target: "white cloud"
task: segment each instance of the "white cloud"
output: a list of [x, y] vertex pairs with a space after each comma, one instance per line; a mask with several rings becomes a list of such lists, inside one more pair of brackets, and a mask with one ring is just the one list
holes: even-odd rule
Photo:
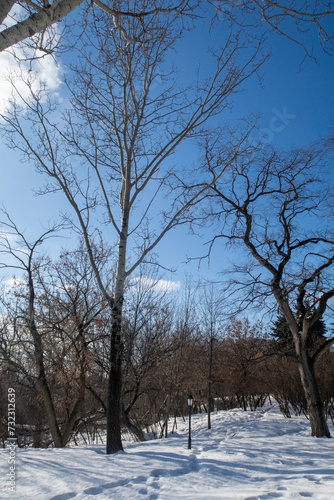
[[2, 225], [0, 225], [0, 243], [2, 244], [6, 244], [6, 241], [12, 247], [17, 245], [18, 237], [18, 235], [13, 233], [13, 232], [6, 231], [5, 229], [1, 229], [2, 227]]
[[0, 246], [5, 252], [5, 250], [9, 250], [9, 248], [14, 252], [22, 254], [29, 255], [29, 251], [24, 244], [23, 240], [16, 234], [12, 232], [8, 232], [5, 230], [1, 230], [1, 225], [0, 227]]
[[[33, 54], [32, 50], [26, 48], [24, 49], [16, 45], [13, 49], [0, 53], [0, 86], [1, 90], [0, 99], [0, 113], [4, 113], [13, 94], [13, 87], [11, 81], [13, 81], [24, 99], [28, 98], [30, 93], [28, 87], [23, 81], [33, 80], [33, 89], [37, 91], [42, 81], [46, 86], [49, 92], [56, 92], [61, 84], [62, 67], [58, 65], [51, 55], [46, 55], [41, 51], [37, 51]], [[13, 17], [19, 17], [20, 12], [12, 10]], [[6, 24], [8, 26], [14, 22], [11, 19], [7, 17]], [[39, 59], [27, 60], [34, 55], [37, 57], [45, 56]], [[54, 36], [59, 40], [59, 33]]]
[[26, 281], [22, 278], [16, 277], [12, 277], [7, 279], [3, 281], [4, 287], [4, 288], [7, 293], [14, 288], [26, 285]]
[[151, 278], [144, 276], [140, 276], [142, 277], [136, 277], [131, 279], [132, 282], [135, 283], [141, 284], [148, 287], [157, 292], [167, 292], [167, 293], [175, 291], [179, 289], [180, 287], [180, 282], [176, 282], [168, 280], [157, 279], [155, 280]]

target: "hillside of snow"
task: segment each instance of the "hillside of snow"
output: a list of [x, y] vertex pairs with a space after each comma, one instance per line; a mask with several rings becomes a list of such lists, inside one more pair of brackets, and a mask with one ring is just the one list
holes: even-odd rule
[[[143, 443], [126, 443], [124, 452], [106, 456], [104, 445], [96, 445], [59, 449], [16, 449], [17, 476], [15, 493], [7, 491], [9, 449], [0, 449], [0, 498], [39, 500], [100, 499], [128, 500], [225, 499], [251, 500], [260, 499], [303, 499], [308, 498], [330, 500], [334, 498], [334, 439], [317, 439], [311, 437], [309, 424], [305, 417], [284, 418], [275, 406], [267, 406], [255, 412], [236, 410], [217, 412], [212, 415], [212, 430], [207, 430], [207, 416], [203, 414], [192, 416], [192, 450], [187, 450], [188, 422], [179, 419], [177, 432], [166, 439], [154, 440]], [[334, 428], [330, 424], [330, 430], [334, 436]]]

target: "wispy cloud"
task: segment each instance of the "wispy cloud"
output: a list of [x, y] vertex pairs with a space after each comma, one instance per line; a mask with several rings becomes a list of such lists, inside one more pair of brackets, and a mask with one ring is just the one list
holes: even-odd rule
[[148, 287], [157, 292], [165, 292], [169, 293], [175, 291], [177, 291], [180, 287], [180, 282], [175, 282], [170, 280], [154, 279], [145, 276], [135, 277], [130, 280], [134, 283], [141, 284]]
[[4, 288], [5, 292], [9, 292], [14, 288], [15, 288], [26, 285], [25, 279], [17, 277], [12, 277], [3, 281]]

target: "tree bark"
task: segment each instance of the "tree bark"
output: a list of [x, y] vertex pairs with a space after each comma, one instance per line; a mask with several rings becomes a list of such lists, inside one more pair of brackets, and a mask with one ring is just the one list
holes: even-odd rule
[[5, 20], [11, 9], [16, 2], [16, 0], [1, 0], [0, 5], [0, 25]]
[[[0, 34], [0, 52], [26, 39], [31, 37], [37, 33], [44, 31], [44, 30], [62, 19], [77, 7], [85, 0], [60, 0], [59, 2], [55, 2], [48, 7], [43, 8], [38, 12], [31, 15], [23, 21], [3, 30]], [[2, 12], [2, 8], [1, 6], [0, 16]], [[8, 2], [9, 0], [4, 0]]]
[[309, 334], [309, 325], [304, 325], [304, 330], [302, 336], [299, 332], [299, 328], [287, 303], [283, 298], [281, 292], [277, 289], [273, 288], [273, 292], [278, 303], [286, 319], [294, 340], [295, 349], [298, 361], [298, 367], [307, 404], [311, 429], [311, 435], [317, 437], [330, 437], [330, 434], [325, 416], [324, 406], [320, 394], [317, 379], [315, 373], [315, 359], [310, 356], [306, 344]]
[[314, 371], [314, 363], [304, 348], [302, 350], [299, 357], [299, 361], [298, 365], [302, 383], [306, 398], [307, 403], [311, 429], [311, 435], [317, 437], [331, 437], [328, 427], [325, 415], [324, 406], [320, 394], [316, 377]]
[[325, 415], [324, 406], [320, 395], [318, 383], [315, 373], [315, 359], [310, 356], [308, 350], [306, 343], [309, 336], [309, 324], [304, 326], [304, 330], [301, 336], [299, 332], [298, 326], [288, 305], [280, 295], [278, 302], [284, 314], [293, 337], [298, 363], [298, 367], [307, 404], [311, 429], [311, 435], [317, 437], [331, 437], [328, 427]]
[[146, 441], [144, 434], [141, 428], [131, 421], [128, 415], [124, 410], [124, 408], [123, 407], [122, 415], [122, 419], [124, 423], [124, 424], [128, 429], [131, 432], [136, 436], [138, 440], [142, 442]]
[[108, 392], [107, 403], [107, 437], [106, 454], [112, 454], [123, 450], [121, 435], [121, 418], [122, 396], [122, 363], [123, 345], [121, 337], [122, 313], [123, 298], [120, 298], [113, 308], [112, 313], [112, 326], [110, 347]]
[[123, 176], [120, 200], [122, 218], [121, 223], [121, 230], [118, 243], [117, 265], [115, 281], [114, 294], [112, 304], [112, 321], [110, 345], [110, 358], [107, 407], [107, 439], [106, 454], [112, 454], [123, 450], [121, 436], [122, 404], [122, 363], [123, 351], [122, 328], [122, 320], [124, 293], [124, 289], [126, 274], [126, 258], [130, 210], [131, 172], [131, 162], [128, 158]]
[[82, 409], [83, 409], [85, 401], [86, 377], [85, 366], [81, 366], [80, 383], [77, 400], [76, 400], [72, 410], [65, 425], [61, 428], [63, 446], [65, 446], [69, 440], [73, 432], [74, 427]]
[[47, 416], [47, 418], [50, 428], [52, 439], [54, 443], [54, 447], [59, 448], [64, 447], [62, 436], [58, 425], [55, 411], [52, 400], [51, 394], [47, 383], [45, 377], [45, 375], [39, 374], [37, 386], [42, 397], [42, 399]]

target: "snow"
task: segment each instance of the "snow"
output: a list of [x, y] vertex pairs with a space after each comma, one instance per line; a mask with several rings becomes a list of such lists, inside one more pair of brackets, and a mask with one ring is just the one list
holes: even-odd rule
[[[207, 430], [207, 415], [192, 415], [192, 449], [188, 451], [188, 420], [179, 419], [177, 432], [166, 439], [154, 440], [141, 443], [125, 443], [125, 451], [106, 456], [104, 445], [92, 445], [59, 449], [16, 449], [16, 460], [17, 472], [15, 493], [8, 492], [6, 479], [9, 472], [8, 449], [0, 450], [0, 498], [46, 500], [91, 499], [140, 500], [183, 500], [236, 499], [240, 500], [273, 499], [303, 499], [308, 498], [329, 500], [334, 498], [334, 440], [311, 438], [308, 420], [302, 416], [287, 419], [282, 416], [275, 405], [265, 407], [255, 412], [236, 410], [217, 412], [212, 415], [212, 430]], [[330, 424], [332, 435], [334, 430]]]

